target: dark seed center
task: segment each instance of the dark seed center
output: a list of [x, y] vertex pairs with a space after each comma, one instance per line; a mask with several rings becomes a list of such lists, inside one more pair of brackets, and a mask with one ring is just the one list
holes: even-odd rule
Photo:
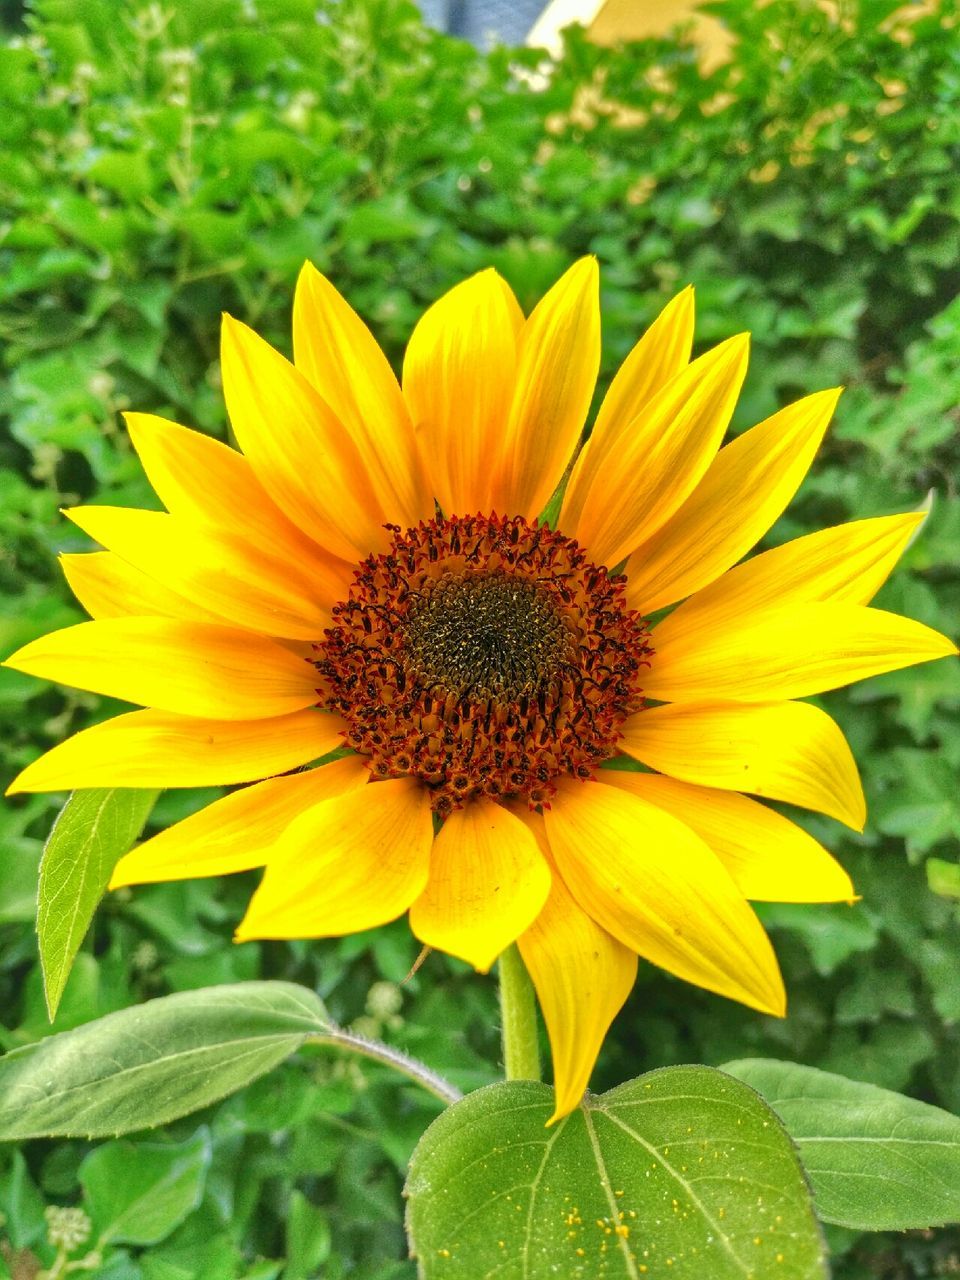
[[437, 685], [459, 697], [513, 701], [534, 694], [555, 679], [572, 656], [574, 641], [552, 599], [534, 582], [501, 573], [447, 574], [433, 581], [411, 608], [402, 631], [403, 652], [408, 672], [425, 686]]

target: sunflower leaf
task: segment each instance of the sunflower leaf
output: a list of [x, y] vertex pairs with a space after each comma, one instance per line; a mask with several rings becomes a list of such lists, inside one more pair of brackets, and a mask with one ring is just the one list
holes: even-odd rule
[[602, 1274], [610, 1280], [635, 1280], [655, 1271], [677, 1280], [742, 1280], [775, 1274], [779, 1280], [823, 1280], [827, 1275], [823, 1244], [797, 1155], [776, 1116], [753, 1090], [712, 1068], [689, 1066], [657, 1070], [599, 1097], [588, 1095], [581, 1107], [549, 1129], [544, 1126], [553, 1109], [552, 1090], [538, 1083], [514, 1081], [481, 1089], [445, 1111], [426, 1132], [413, 1157], [406, 1190], [409, 1198], [407, 1225], [421, 1280], [468, 1280], [495, 1273], [500, 1280], [541, 1280], [558, 1275], [583, 1280]]
[[0, 1057], [0, 1141], [46, 1136], [109, 1137], [167, 1123], [235, 1092], [294, 1053], [309, 1035], [322, 1034], [329, 1028], [324, 1008], [316, 993], [291, 983], [266, 981], [226, 985], [178, 993], [123, 1010]]
[[160, 792], [121, 788], [75, 791], [68, 799], [55, 822], [44, 849], [40, 865], [36, 923], [46, 1003], [51, 1021], [55, 1017], [73, 962], [118, 859], [129, 850], [141, 832]]
[[960, 1221], [960, 1119], [941, 1109], [891, 1091], [799, 1064], [773, 1060], [747, 1059], [726, 1064], [724, 1069], [755, 1088], [777, 1113], [798, 1148], [813, 1189], [816, 1209], [821, 1220], [850, 1228], [869, 1231], [920, 1229]]

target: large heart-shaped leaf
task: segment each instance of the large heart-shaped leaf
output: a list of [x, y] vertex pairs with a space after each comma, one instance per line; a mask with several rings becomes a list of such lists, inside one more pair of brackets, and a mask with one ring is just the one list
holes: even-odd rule
[[797, 1155], [776, 1116], [752, 1090], [730, 1077], [706, 1067], [676, 1067], [653, 1072], [599, 1097], [588, 1096], [577, 1110], [551, 1128], [544, 1128], [553, 1108], [552, 1090], [531, 1082], [511, 1082], [482, 1089], [445, 1111], [426, 1132], [413, 1157], [407, 1186], [409, 1236], [423, 1279], [468, 1280], [494, 1275], [500, 1280], [595, 1280], [642, 1280], [665, 1276], [673, 1280], [819, 1280], [827, 1275], [821, 1238]]
[[55, 1016], [72, 964], [116, 863], [138, 838], [159, 792], [133, 789], [98, 789], [73, 792], [61, 810], [47, 840], [40, 865], [37, 905], [37, 931], [46, 1002], [51, 1019]]
[[825, 1221], [861, 1230], [900, 1230], [926, 1228], [960, 1220], [960, 1119], [945, 1111], [894, 1092], [797, 1064], [772, 1060], [750, 1059], [729, 1063], [723, 1068], [755, 1088], [773, 1107], [797, 1145], [812, 1186], [818, 1215]]
[[41, 1136], [112, 1136], [166, 1123], [236, 1091], [292, 1054], [309, 1034], [323, 1034], [329, 1027], [320, 998], [306, 988], [283, 982], [248, 982], [179, 993], [111, 1014], [93, 1022], [0, 1057], [0, 1140], [19, 1140]]

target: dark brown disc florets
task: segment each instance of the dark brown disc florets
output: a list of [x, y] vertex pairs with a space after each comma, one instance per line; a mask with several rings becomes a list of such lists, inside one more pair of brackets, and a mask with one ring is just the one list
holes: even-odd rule
[[523, 799], [532, 806], [549, 803], [558, 777], [592, 778], [597, 764], [615, 754], [623, 719], [644, 704], [637, 679], [651, 652], [645, 620], [624, 606], [622, 579], [610, 578], [605, 568], [592, 565], [576, 542], [548, 528], [514, 517], [474, 516], [432, 520], [404, 533], [394, 525], [391, 550], [361, 562], [348, 599], [334, 608], [334, 620], [314, 662], [323, 679], [322, 704], [347, 720], [346, 744], [367, 757], [375, 777], [417, 776], [429, 788], [434, 811], [444, 816], [472, 796]]

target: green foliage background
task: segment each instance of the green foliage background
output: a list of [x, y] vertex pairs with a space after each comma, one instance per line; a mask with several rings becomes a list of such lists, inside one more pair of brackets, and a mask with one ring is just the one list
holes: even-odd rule
[[[82, 617], [60, 580], [56, 553], [86, 546], [57, 510], [80, 499], [153, 506], [117, 415], [126, 406], [161, 413], [224, 437], [217, 357], [219, 311], [231, 310], [287, 351], [291, 286], [305, 257], [332, 276], [397, 359], [415, 318], [441, 290], [486, 264], [500, 268], [528, 308], [573, 258], [593, 251], [603, 265], [604, 381], [663, 302], [683, 283], [696, 282], [702, 346], [746, 328], [754, 332], [753, 364], [735, 427], [743, 429], [795, 395], [841, 382], [847, 386], [827, 447], [773, 541], [845, 519], [913, 508], [934, 492], [933, 515], [880, 602], [954, 634], [960, 600], [960, 300], [960, 30], [956, 0], [901, 9], [893, 0], [713, 5], [737, 36], [733, 60], [704, 80], [688, 47], [650, 41], [609, 52], [571, 36], [563, 60], [546, 69], [531, 51], [477, 51], [425, 30], [403, 0], [207, 0], [202, 4], [36, 0], [27, 23], [0, 46], [0, 651]], [[776, 1023], [645, 970], [602, 1056], [595, 1082], [603, 1088], [658, 1064], [776, 1054], [905, 1091], [960, 1113], [960, 871], [957, 867], [960, 666], [944, 661], [829, 697], [862, 764], [871, 813], [864, 837], [803, 817], [852, 870], [864, 901], [855, 908], [765, 908], [791, 991], [790, 1019]], [[92, 1273], [117, 1280], [413, 1276], [402, 1247], [400, 1186], [407, 1156], [436, 1106], [380, 1071], [313, 1052], [166, 1136], [171, 1150], [92, 1156], [83, 1142], [48, 1142], [0, 1152], [5, 1267], [21, 1278], [52, 1259], [43, 1206], [84, 1203], [98, 1233], [126, 1211], [111, 1167], [162, 1168], [167, 1214], [147, 1237], [117, 1230]], [[467, 1089], [492, 1080], [499, 1048], [493, 983], [438, 955], [403, 983], [418, 951], [403, 924], [342, 943], [232, 946], [229, 936], [253, 883], [249, 877], [117, 892], [104, 905], [67, 988], [56, 1030], [155, 994], [264, 975], [315, 985], [335, 1016], [412, 1050]], [[48, 1034], [32, 927], [38, 855], [60, 797], [31, 797], [0, 809], [0, 1047], [9, 1048]], [[0, 671], [1, 774], [6, 779], [47, 746], [118, 707]], [[837, 1277], [894, 1280], [950, 1274], [960, 1265], [957, 1234], [866, 1241], [834, 1232]], [[217, 793], [167, 793], [151, 821], [167, 825]]]

